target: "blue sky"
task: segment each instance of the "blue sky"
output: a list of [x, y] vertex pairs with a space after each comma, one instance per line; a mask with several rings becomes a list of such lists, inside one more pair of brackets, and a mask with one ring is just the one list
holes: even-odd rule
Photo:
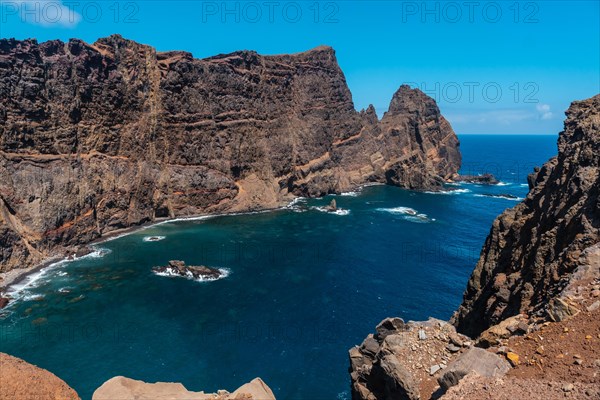
[[588, 98], [600, 92], [600, 10], [598, 1], [322, 1], [165, 1], [1, 0], [0, 36], [39, 40], [79, 38], [89, 42], [114, 33], [155, 47], [159, 50], [187, 50], [199, 58], [242, 49], [251, 49], [263, 54], [276, 54], [302, 51], [323, 44], [334, 46], [340, 64], [346, 76], [357, 110], [374, 104], [380, 116], [387, 108], [392, 94], [403, 82], [419, 87], [437, 100], [442, 111], [458, 133], [556, 133], [561, 130], [564, 111], [572, 100]]

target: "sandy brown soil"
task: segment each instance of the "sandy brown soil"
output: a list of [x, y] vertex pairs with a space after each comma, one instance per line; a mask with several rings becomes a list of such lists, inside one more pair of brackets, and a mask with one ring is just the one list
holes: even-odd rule
[[78, 394], [62, 380], [55, 375], [43, 369], [37, 367], [22, 360], [0, 352], [0, 400], [71, 400], [79, 399]]
[[470, 374], [461, 380], [461, 385], [450, 388], [442, 400], [465, 400], [469, 399], [478, 400], [515, 400], [528, 399], [532, 400], [537, 399], [551, 400], [568, 399], [596, 399], [600, 398], [600, 390], [598, 385], [578, 383], [570, 384], [542, 380], [530, 379], [520, 379], [508, 376], [503, 378], [485, 378]]
[[519, 399], [541, 399], [548, 400], [569, 398], [574, 399], [600, 399], [600, 307], [596, 308], [600, 297], [598, 281], [579, 281], [578, 291], [570, 291], [571, 297], [581, 312], [569, 319], [558, 322], [548, 322], [543, 324], [540, 329], [523, 336], [512, 336], [506, 342], [506, 348], [519, 356], [519, 362], [503, 379], [494, 379], [471, 376], [465, 377], [457, 386], [452, 388], [443, 396], [443, 400], [472, 399], [514, 400]]

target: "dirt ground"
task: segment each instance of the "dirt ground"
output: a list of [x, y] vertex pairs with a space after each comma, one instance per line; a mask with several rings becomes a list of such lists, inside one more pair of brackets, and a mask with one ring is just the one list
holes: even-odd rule
[[72, 400], [79, 399], [77, 393], [62, 380], [50, 372], [35, 366], [24, 361], [6, 354], [0, 352], [0, 400]]

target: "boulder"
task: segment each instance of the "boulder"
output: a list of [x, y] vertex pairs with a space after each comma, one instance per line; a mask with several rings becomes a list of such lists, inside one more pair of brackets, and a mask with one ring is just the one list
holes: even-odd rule
[[564, 300], [560, 298], [554, 298], [549, 302], [547, 311], [550, 319], [555, 322], [559, 322], [567, 319], [577, 315], [580, 311], [578, 308], [570, 304]]
[[403, 319], [395, 317], [393, 318], [387, 318], [378, 324], [376, 328], [376, 333], [375, 337], [380, 341], [384, 339], [388, 335], [398, 332], [405, 331], [408, 329]]
[[9, 298], [4, 297], [0, 296], [0, 309], [2, 309], [7, 306], [9, 302]]
[[443, 375], [438, 378], [438, 382], [443, 391], [457, 384], [463, 377], [472, 372], [485, 377], [500, 377], [506, 374], [510, 369], [510, 365], [503, 359], [497, 355], [480, 348], [472, 347], [463, 353], [450, 363], [445, 370]]
[[520, 315], [510, 317], [484, 331], [479, 337], [478, 342], [480, 346], [487, 347], [496, 345], [502, 339], [506, 339], [514, 335], [521, 335], [527, 333], [528, 325], [525, 323], [526, 317]]

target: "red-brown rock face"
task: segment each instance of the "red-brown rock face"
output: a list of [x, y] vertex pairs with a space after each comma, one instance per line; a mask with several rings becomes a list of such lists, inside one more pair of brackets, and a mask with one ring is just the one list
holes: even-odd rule
[[105, 233], [160, 218], [215, 212], [249, 210], [279, 206], [294, 195], [314, 196], [346, 190], [366, 182], [384, 182], [412, 189], [435, 188], [458, 170], [461, 160], [456, 136], [432, 99], [405, 86], [399, 89], [382, 121], [378, 121], [373, 108], [356, 113], [349, 90], [331, 47], [321, 47], [294, 55], [262, 56], [248, 50], [199, 60], [184, 52], [157, 53], [154, 49], [113, 35], [90, 45], [78, 40], [48, 42], [0, 40], [0, 271], [33, 264], [53, 253], [62, 252], [66, 247], [88, 242]]
[[[552, 299], [559, 295], [572, 278], [577, 267], [584, 264], [591, 247], [600, 242], [600, 94], [588, 100], [573, 102], [566, 114], [567, 118], [558, 141], [558, 156], [550, 160], [537, 172], [530, 176], [530, 191], [526, 199], [515, 207], [506, 211], [495, 220], [476, 267], [469, 281], [462, 304], [453, 317], [453, 322], [459, 331], [474, 337], [489, 327], [498, 323], [506, 318], [521, 313], [545, 313]], [[592, 268], [599, 269], [596, 260]]]

